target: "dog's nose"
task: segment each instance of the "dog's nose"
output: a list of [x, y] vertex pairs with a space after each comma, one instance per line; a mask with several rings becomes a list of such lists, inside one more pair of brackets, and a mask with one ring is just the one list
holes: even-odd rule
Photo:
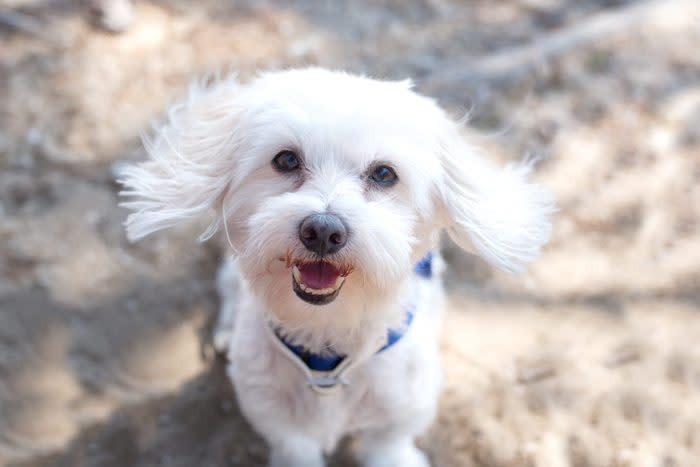
[[347, 230], [341, 219], [337, 215], [326, 213], [324, 214], [313, 214], [305, 218], [302, 222], [299, 229], [299, 236], [301, 241], [307, 249], [320, 255], [326, 255], [335, 253], [342, 249], [347, 242]]

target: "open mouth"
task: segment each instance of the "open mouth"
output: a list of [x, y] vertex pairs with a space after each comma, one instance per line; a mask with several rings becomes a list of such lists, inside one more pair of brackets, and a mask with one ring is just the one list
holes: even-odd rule
[[309, 303], [317, 305], [323, 305], [332, 302], [337, 296], [348, 274], [331, 263], [322, 261], [317, 262], [297, 263], [292, 266], [293, 288], [298, 297]]

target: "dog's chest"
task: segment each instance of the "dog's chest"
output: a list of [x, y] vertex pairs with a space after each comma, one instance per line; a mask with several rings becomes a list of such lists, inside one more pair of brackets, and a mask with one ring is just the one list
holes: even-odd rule
[[265, 387], [249, 388], [250, 392], [266, 399], [270, 410], [267, 416], [273, 416], [284, 423], [321, 441], [326, 450], [331, 451], [343, 436], [367, 429], [385, 426], [397, 418], [397, 414], [407, 413], [417, 403], [434, 399], [439, 388], [439, 368], [437, 357], [433, 360], [424, 355], [415, 359], [402, 354], [412, 354], [415, 343], [408, 340], [385, 355], [372, 357], [364, 364], [348, 375], [348, 385], [337, 387], [328, 394], [319, 394], [308, 387], [302, 374], [284, 360], [279, 361], [280, 366], [276, 371], [279, 379]]
[[349, 385], [339, 387], [329, 394], [321, 395], [307, 385], [307, 376], [271, 338], [265, 312], [254, 307], [241, 309], [237, 315], [229, 352], [230, 365], [229, 371], [241, 409], [256, 430], [268, 439], [286, 439], [291, 436], [304, 435], [317, 440], [330, 451], [344, 435], [367, 430], [382, 430], [393, 425], [412, 423], [417, 411], [430, 411], [437, 401], [441, 379], [438, 342], [438, 332], [443, 301], [442, 289], [438, 281], [421, 280], [417, 282], [414, 320], [399, 342], [384, 351], [370, 356], [344, 375]]
[[[291, 429], [305, 433], [319, 440], [328, 451], [346, 434], [370, 428], [385, 426], [410, 411], [418, 404], [427, 404], [436, 398], [440, 383], [439, 361], [434, 333], [428, 332], [429, 324], [421, 322], [428, 316], [420, 316], [403, 339], [385, 352], [371, 356], [347, 375], [348, 385], [338, 387], [329, 393], [321, 395], [308, 387], [304, 374], [266, 338], [251, 315], [251, 322], [240, 316], [231, 356], [232, 362], [231, 373], [242, 410], [253, 424], [276, 423], [282, 431]], [[268, 426], [263, 432], [276, 428]]]

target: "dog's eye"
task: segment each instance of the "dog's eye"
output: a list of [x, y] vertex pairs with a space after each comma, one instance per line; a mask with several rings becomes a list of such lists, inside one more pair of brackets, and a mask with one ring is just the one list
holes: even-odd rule
[[272, 162], [274, 166], [278, 171], [283, 172], [291, 172], [296, 170], [300, 168], [300, 161], [297, 155], [292, 151], [288, 150], [284, 150], [277, 154], [274, 158]]
[[375, 183], [383, 187], [389, 187], [394, 185], [398, 181], [398, 177], [395, 172], [391, 167], [385, 165], [381, 165], [374, 168], [370, 174], [370, 179]]

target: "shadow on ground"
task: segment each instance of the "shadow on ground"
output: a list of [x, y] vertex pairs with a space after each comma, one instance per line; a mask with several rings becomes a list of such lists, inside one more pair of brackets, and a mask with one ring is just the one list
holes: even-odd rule
[[63, 450], [16, 466], [29, 467], [55, 467], [100, 466], [109, 467], [166, 465], [175, 466], [215, 465], [220, 466], [245, 466], [264, 465], [266, 458], [266, 450], [263, 442], [251, 429], [244, 420], [233, 397], [230, 383], [225, 374], [223, 362], [215, 362], [204, 372], [182, 386], [176, 393], [128, 405], [115, 411], [106, 420], [83, 429]]

